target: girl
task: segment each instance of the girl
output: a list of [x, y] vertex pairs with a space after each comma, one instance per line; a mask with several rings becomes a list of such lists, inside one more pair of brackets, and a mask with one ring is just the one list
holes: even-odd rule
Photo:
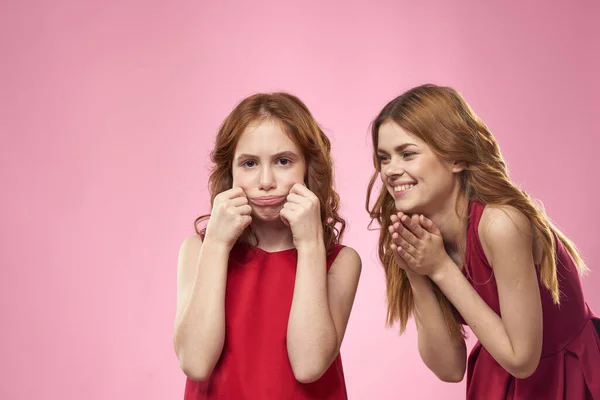
[[[210, 178], [212, 213], [195, 221], [197, 234], [184, 240], [179, 252], [177, 313], [174, 334], [174, 347], [182, 369], [187, 376], [184, 399], [347, 399], [347, 394], [339, 351], [352, 307], [361, 271], [361, 260], [353, 249], [339, 244], [346, 223], [338, 214], [339, 197], [334, 190], [330, 142], [305, 106], [297, 97], [284, 93], [254, 95], [242, 101], [224, 121], [218, 133], [215, 148], [211, 155], [214, 166]], [[198, 224], [208, 218], [206, 229], [198, 230]]]
[[[467, 399], [600, 399], [600, 340], [597, 332], [600, 323], [585, 302], [578, 274], [586, 269], [573, 244], [534, 205], [529, 196], [511, 182], [497, 143], [488, 129], [456, 91], [447, 87], [424, 85], [410, 90], [387, 104], [374, 121], [372, 127], [375, 172], [369, 185], [366, 205], [371, 217], [380, 223], [379, 256], [386, 273], [389, 325], [398, 319], [403, 331], [410, 316], [414, 315], [418, 332], [418, 348], [424, 363], [443, 381], [457, 382], [463, 379], [466, 361], [466, 349], [462, 324], [467, 324], [479, 340], [468, 358]], [[373, 206], [369, 209], [371, 192], [378, 175], [384, 184]]]

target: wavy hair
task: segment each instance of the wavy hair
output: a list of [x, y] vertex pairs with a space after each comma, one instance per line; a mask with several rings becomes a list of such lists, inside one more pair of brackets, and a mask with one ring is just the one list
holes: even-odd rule
[[[217, 134], [215, 146], [210, 156], [212, 166], [209, 182], [209, 190], [212, 204], [219, 193], [231, 189], [233, 184], [232, 167], [235, 150], [240, 137], [248, 125], [266, 120], [272, 120], [278, 122], [289, 136], [299, 147], [303, 154], [307, 167], [305, 178], [305, 184], [320, 200], [321, 220], [324, 233], [324, 240], [326, 249], [340, 242], [345, 229], [346, 222], [339, 214], [339, 196], [334, 189], [333, 161], [331, 155], [331, 143], [316, 121], [307, 107], [298, 97], [284, 92], [276, 93], [259, 93], [246, 98], [237, 105], [222, 123]], [[207, 228], [199, 229], [199, 224], [209, 218], [210, 213], [197, 218], [194, 223], [195, 232], [203, 238]], [[256, 241], [250, 226], [240, 238], [251, 237]]]
[[[383, 186], [374, 203], [370, 208], [374, 185], [381, 171], [381, 167], [377, 153], [379, 128], [384, 122], [392, 121], [424, 142], [441, 158], [447, 161], [464, 163], [467, 168], [460, 173], [460, 189], [467, 199], [476, 200], [488, 205], [510, 205], [525, 215], [531, 224], [543, 250], [543, 257], [539, 267], [541, 282], [551, 293], [554, 303], [560, 304], [560, 294], [557, 276], [556, 239], [560, 240], [576, 264], [580, 273], [587, 269], [574, 244], [551, 223], [542, 210], [538, 209], [528, 194], [511, 182], [506, 165], [497, 142], [488, 128], [477, 116], [462, 96], [453, 88], [427, 84], [413, 88], [389, 102], [374, 120], [371, 127], [374, 173], [368, 185], [366, 207], [372, 222], [376, 220], [381, 226], [378, 245], [378, 255], [385, 271], [387, 302], [387, 325], [399, 320], [401, 333], [405, 330], [407, 322], [414, 310], [412, 290], [405, 271], [397, 266], [390, 248], [391, 236], [386, 227], [391, 215], [396, 212], [394, 200]], [[457, 320], [453, 306], [437, 286], [432, 284], [452, 337], [457, 341], [464, 336], [464, 330]]]

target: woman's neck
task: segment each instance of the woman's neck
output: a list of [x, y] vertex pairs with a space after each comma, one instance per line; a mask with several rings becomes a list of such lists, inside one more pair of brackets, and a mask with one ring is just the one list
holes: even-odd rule
[[459, 192], [455, 196], [451, 196], [449, 200], [443, 203], [441, 207], [438, 207], [436, 211], [430, 215], [426, 215], [438, 228], [442, 235], [446, 249], [450, 256], [454, 259], [457, 255], [462, 258], [466, 244], [466, 238], [468, 219], [468, 212], [469, 200], [463, 194]]

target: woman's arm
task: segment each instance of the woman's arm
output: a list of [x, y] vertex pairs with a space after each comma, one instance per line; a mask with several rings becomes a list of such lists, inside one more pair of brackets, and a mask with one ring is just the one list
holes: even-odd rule
[[[458, 342], [453, 340], [439, 301], [429, 277], [415, 273], [398, 253], [398, 246], [402, 246], [402, 238], [400, 234], [402, 230], [401, 223], [397, 215], [391, 215], [391, 225], [388, 227], [392, 240], [390, 248], [394, 255], [394, 259], [398, 268], [403, 269], [406, 273], [412, 293], [414, 306], [413, 314], [417, 328], [419, 353], [426, 366], [441, 380], [447, 382], [459, 382], [463, 379], [466, 368], [466, 345], [463, 339]], [[409, 227], [418, 227], [420, 218], [416, 215], [412, 215]]]
[[452, 338], [438, 300], [428, 277], [419, 275], [412, 272], [407, 272], [412, 289], [414, 305], [415, 305], [414, 314], [418, 335], [418, 347], [420, 356], [427, 367], [441, 380], [447, 382], [459, 382], [463, 379], [466, 368], [466, 345], [464, 339], [457, 343]]
[[498, 291], [501, 315], [496, 314], [481, 298], [450, 258], [431, 277], [461, 314], [481, 343], [500, 365], [516, 378], [525, 378], [534, 373], [540, 360], [542, 343], [542, 313], [539, 286], [533, 256], [533, 235], [531, 225], [524, 215], [512, 207], [486, 207], [481, 219], [479, 229], [480, 238], [488, 259], [493, 269]]

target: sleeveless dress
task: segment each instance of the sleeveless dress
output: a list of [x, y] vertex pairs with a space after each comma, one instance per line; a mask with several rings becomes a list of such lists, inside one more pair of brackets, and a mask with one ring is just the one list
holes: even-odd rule
[[[184, 400], [216, 399], [233, 400], [322, 400], [347, 400], [347, 395], [341, 359], [339, 354], [322, 377], [313, 383], [303, 384], [295, 379], [288, 356], [286, 342], [287, 327], [293, 296], [297, 262], [297, 251], [293, 249], [270, 253], [255, 247], [236, 244], [230, 254], [226, 288], [225, 311], [226, 326], [224, 347], [220, 358], [211, 375], [206, 381], [198, 382], [187, 378]], [[344, 246], [334, 245], [327, 254], [327, 271]]]
[[[543, 319], [543, 343], [540, 363], [534, 374], [525, 379], [517, 379], [511, 375], [495, 361], [488, 351], [478, 341], [471, 352], [468, 360], [467, 381], [467, 399], [500, 400], [508, 399], [521, 400], [557, 400], [561, 399], [574, 400], [600, 400], [600, 321], [592, 312], [585, 302], [577, 268], [561, 242], [557, 240], [557, 269], [561, 299], [560, 307], [554, 304], [550, 292], [540, 284]], [[466, 260], [463, 272], [473, 287], [486, 303], [500, 316], [500, 310], [498, 292], [492, 269], [486, 257], [479, 238], [478, 227], [485, 205], [472, 200], [469, 206], [469, 220], [467, 234]]]

